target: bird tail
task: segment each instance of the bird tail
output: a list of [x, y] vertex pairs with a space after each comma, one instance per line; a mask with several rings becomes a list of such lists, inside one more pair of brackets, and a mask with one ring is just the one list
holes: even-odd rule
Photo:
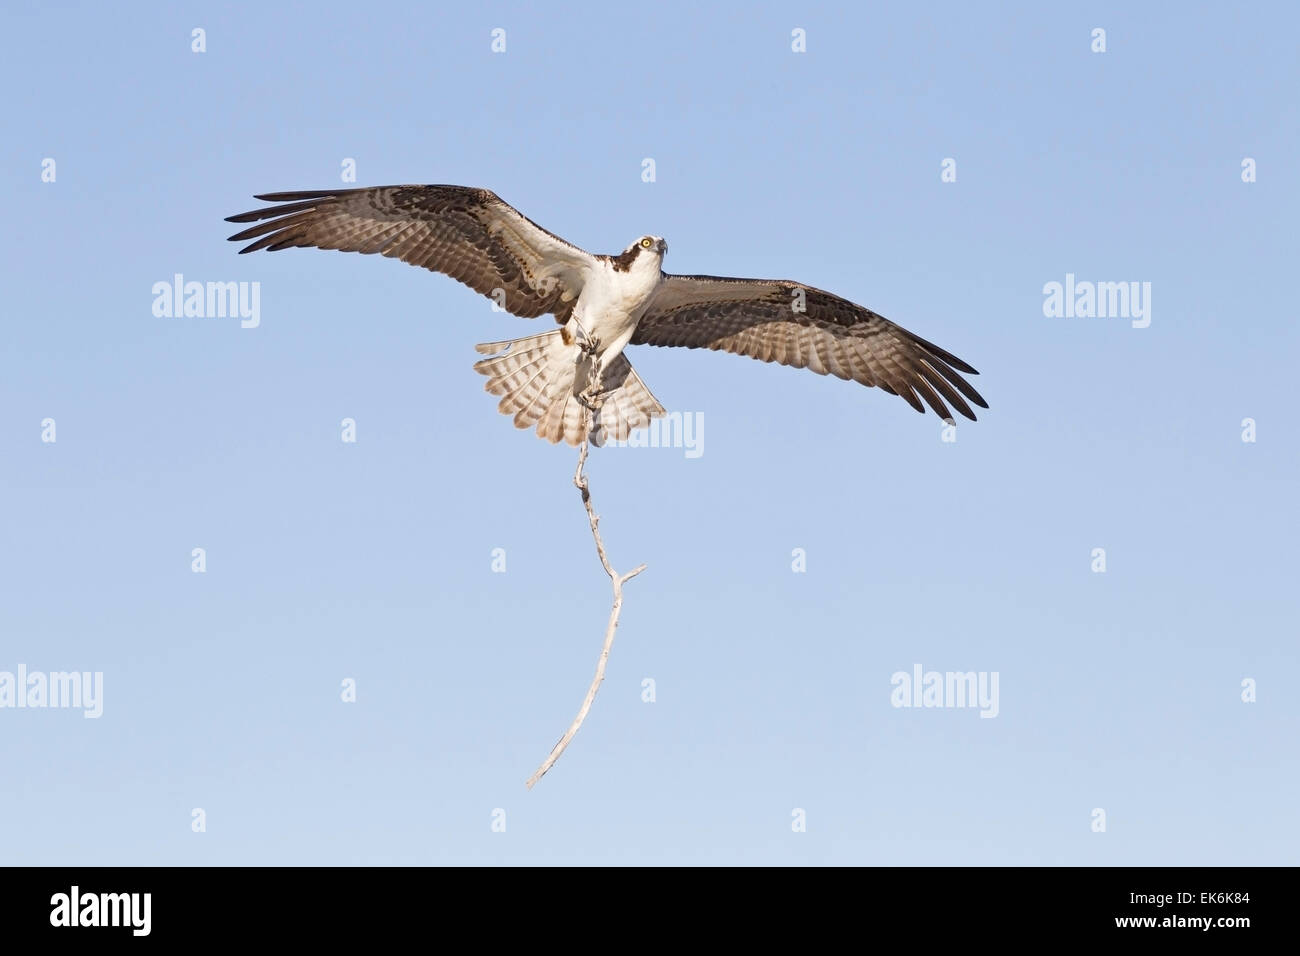
[[[577, 382], [577, 363], [582, 354], [577, 344], [565, 344], [559, 330], [509, 341], [479, 344], [476, 350], [491, 357], [476, 362], [473, 368], [488, 377], [486, 391], [502, 397], [498, 407], [503, 414], [512, 415], [517, 428], [536, 426], [537, 434], [554, 444], [562, 439], [574, 447], [582, 442], [584, 409], [575, 396], [586, 387], [586, 382]], [[602, 373], [601, 405], [592, 415], [590, 439], [598, 447], [608, 439], [625, 440], [632, 430], [648, 425], [653, 418], [662, 417], [667, 413], [642, 382], [624, 355], [619, 354]]]

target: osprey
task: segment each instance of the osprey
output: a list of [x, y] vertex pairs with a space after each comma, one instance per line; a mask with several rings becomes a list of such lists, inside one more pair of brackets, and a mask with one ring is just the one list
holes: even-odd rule
[[[553, 314], [561, 329], [510, 341], [480, 344], [476, 350], [490, 356], [473, 366], [488, 378], [486, 390], [502, 397], [498, 409], [551, 442], [618, 439], [666, 414], [622, 353], [629, 344], [721, 350], [852, 380], [897, 395], [923, 414], [926, 405], [952, 425], [948, 402], [968, 419], [976, 420], [968, 402], [987, 409], [987, 403], [959, 373], [978, 374], [968, 363], [867, 309], [825, 291], [792, 281], [667, 274], [661, 269], [668, 243], [654, 234], [639, 238], [618, 255], [592, 255], [540, 227], [489, 190], [447, 185], [403, 185], [360, 189], [269, 193], [254, 198], [276, 204], [230, 217], [227, 222], [258, 223], [230, 237], [231, 241], [255, 240], [239, 252], [307, 247], [380, 254], [452, 276], [519, 317]], [[600, 400], [584, 398], [593, 364], [599, 363]], [[583, 406], [594, 408], [589, 435], [584, 433]]]

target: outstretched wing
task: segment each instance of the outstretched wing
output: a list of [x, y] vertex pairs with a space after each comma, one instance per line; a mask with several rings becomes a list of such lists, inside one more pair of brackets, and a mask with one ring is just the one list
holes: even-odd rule
[[721, 350], [852, 380], [896, 394], [924, 414], [922, 400], [944, 420], [953, 422], [945, 400], [971, 421], [976, 417], [967, 401], [985, 409], [988, 404], [958, 372], [976, 375], [976, 370], [958, 358], [863, 307], [826, 292], [790, 281], [665, 274], [634, 334], [631, 343]]
[[507, 311], [526, 318], [566, 310], [580, 293], [594, 257], [535, 224], [489, 190], [443, 185], [405, 185], [333, 191], [283, 192], [258, 195], [258, 199], [278, 204], [230, 217], [227, 221], [259, 223], [230, 237], [232, 241], [256, 240], [239, 252], [306, 247], [380, 254], [448, 275], [483, 294], [495, 297]]

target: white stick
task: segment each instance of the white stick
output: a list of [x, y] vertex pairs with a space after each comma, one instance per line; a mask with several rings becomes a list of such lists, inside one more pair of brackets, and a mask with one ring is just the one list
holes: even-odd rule
[[[583, 724], [605, 675], [606, 666], [617, 628], [623, 600], [622, 591], [624, 583], [647, 569], [644, 563], [624, 575], [618, 575], [609, 563], [598, 529], [599, 517], [594, 510], [584, 468], [589, 448], [591, 409], [584, 407], [583, 420], [584, 437], [580, 447], [577, 466], [573, 481], [580, 492], [601, 564], [612, 582], [613, 600], [601, 653], [594, 676], [579, 711], [567, 730], [554, 747], [546, 759], [525, 783], [530, 790], [554, 765]], [[583, 392], [588, 405], [596, 408], [600, 406], [601, 370], [594, 358], [588, 387]]]

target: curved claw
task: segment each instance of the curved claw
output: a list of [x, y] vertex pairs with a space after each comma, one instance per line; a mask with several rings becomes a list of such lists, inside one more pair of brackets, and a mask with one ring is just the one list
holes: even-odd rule
[[580, 324], [575, 326], [575, 332], [574, 339], [579, 348], [580, 354], [591, 356], [595, 356], [599, 350], [599, 342], [585, 331]]

